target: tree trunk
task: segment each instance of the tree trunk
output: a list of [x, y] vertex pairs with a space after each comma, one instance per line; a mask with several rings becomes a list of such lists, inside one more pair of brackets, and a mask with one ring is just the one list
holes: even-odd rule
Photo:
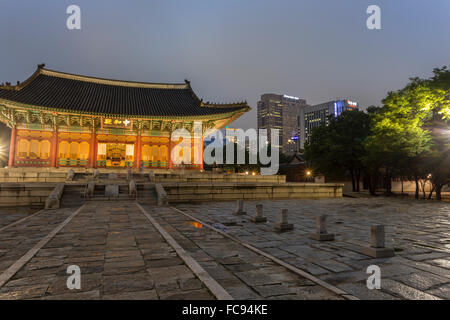
[[375, 179], [375, 175], [373, 174], [371, 174], [369, 180], [369, 191], [371, 195], [375, 195], [376, 194]]
[[426, 184], [426, 180], [425, 182], [422, 178], [421, 185], [421, 187], [423, 195], [423, 199], [426, 199], [426, 189], [425, 191]]
[[441, 201], [442, 199], [441, 190], [442, 192], [442, 185], [437, 185], [436, 188], [436, 200]]
[[360, 192], [360, 173], [358, 170], [356, 173], [356, 191], [359, 192]]
[[350, 172], [352, 181], [352, 191], [354, 192], [356, 191], [355, 184], [354, 172], [351, 168]]
[[386, 195], [391, 195], [392, 193], [392, 189], [391, 178], [390, 174], [389, 169], [386, 169]]
[[403, 180], [403, 176], [400, 177], [401, 181], [401, 193], [403, 196], [404, 192], [404, 187]]
[[420, 190], [419, 185], [419, 181], [418, 176], [414, 176], [415, 183], [416, 187], [415, 194], [415, 199], [418, 200], [419, 198], [419, 192]]
[[435, 184], [432, 184], [432, 187], [429, 194], [427, 198], [429, 200], [431, 200], [433, 192], [434, 192], [436, 188]]

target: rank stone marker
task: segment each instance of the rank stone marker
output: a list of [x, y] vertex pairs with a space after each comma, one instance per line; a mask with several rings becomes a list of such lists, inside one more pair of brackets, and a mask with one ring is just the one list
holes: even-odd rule
[[366, 247], [362, 247], [362, 253], [371, 257], [376, 258], [382, 258], [393, 257], [395, 254], [393, 248], [385, 248], [385, 234], [384, 225], [376, 225], [371, 227], [371, 242], [370, 246]]
[[236, 204], [236, 208], [233, 214], [237, 216], [244, 215], [247, 213], [244, 210], [244, 200], [240, 199], [241, 200], [237, 200]]
[[267, 218], [263, 216], [263, 205], [261, 204], [257, 204], [256, 207], [256, 216], [253, 216], [249, 219], [253, 222], [256, 223], [267, 222]]
[[294, 229], [293, 224], [289, 224], [288, 221], [288, 209], [281, 209], [281, 213], [280, 216], [281, 220], [280, 223], [276, 224], [275, 227], [276, 230], [282, 232], [292, 230]]
[[332, 241], [336, 238], [334, 234], [329, 234], [327, 231], [326, 225], [326, 221], [327, 215], [321, 215], [317, 217], [316, 218], [316, 233], [310, 233], [309, 238], [320, 241]]

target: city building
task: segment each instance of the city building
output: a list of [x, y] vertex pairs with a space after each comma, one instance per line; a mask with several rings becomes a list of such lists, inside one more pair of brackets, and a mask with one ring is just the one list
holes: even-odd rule
[[[121, 167], [174, 168], [181, 166], [185, 168], [202, 169], [203, 137], [192, 136], [191, 148], [183, 146], [179, 152], [171, 152], [180, 141], [172, 141], [171, 135], [174, 130], [183, 128], [192, 134], [195, 121], [202, 123], [203, 132], [208, 129], [221, 129], [249, 110], [247, 103], [223, 104], [205, 103], [195, 95], [188, 80], [181, 84], [159, 84], [112, 80], [70, 74], [44, 69], [45, 65], [39, 65], [37, 71], [23, 83], [0, 85], [0, 120], [8, 125], [12, 130], [10, 145], [9, 166], [26, 167], [76, 167], [99, 168]], [[189, 156], [190, 150], [191, 162], [188, 166], [184, 160]]]
[[258, 129], [267, 129], [269, 142], [271, 135], [271, 129], [279, 129], [280, 137], [279, 146], [282, 153], [289, 154], [298, 152], [300, 147], [298, 132], [299, 132], [299, 118], [301, 117], [302, 111], [307, 105], [306, 100], [291, 96], [274, 94], [263, 94], [260, 101], [258, 101]]
[[336, 118], [343, 112], [347, 110], [352, 110], [358, 108], [358, 103], [347, 99], [343, 99], [339, 100], [335, 100], [320, 104], [312, 106], [308, 106], [303, 109], [303, 113], [299, 119], [299, 129], [300, 147], [303, 148], [305, 143], [308, 139], [311, 134], [313, 129], [324, 124], [328, 126], [328, 116], [333, 114]]

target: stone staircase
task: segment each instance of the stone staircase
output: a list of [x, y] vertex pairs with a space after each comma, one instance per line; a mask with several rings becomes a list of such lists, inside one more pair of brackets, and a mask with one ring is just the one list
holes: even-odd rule
[[[98, 183], [106, 182], [123, 183], [127, 180], [127, 174], [126, 170], [121, 172], [109, 173], [101, 172], [96, 176], [94, 180]], [[93, 174], [90, 172], [75, 172], [73, 179], [70, 181], [78, 183], [83, 183], [93, 179]], [[138, 183], [145, 183], [149, 182], [149, 177], [148, 173], [133, 173], [132, 178]], [[110, 175], [112, 173], [117, 177], [111, 180]]]
[[138, 202], [142, 204], [153, 205], [157, 206], [157, 195], [156, 191], [155, 186], [154, 184], [138, 184], [137, 187], [137, 198]]
[[69, 208], [78, 207], [82, 205], [85, 201], [86, 200], [84, 196], [85, 190], [85, 186], [80, 184], [66, 184], [64, 188], [64, 189], [61, 200], [60, 205], [61, 208]]
[[[66, 184], [61, 200], [61, 207], [76, 207], [88, 201], [125, 201], [136, 200], [136, 196], [129, 194], [129, 184], [124, 184], [122, 180], [122, 183], [101, 183], [95, 184], [93, 196], [87, 198], [86, 193], [87, 189], [85, 184]], [[139, 197], [146, 195], [152, 197], [152, 189], [143, 185], [138, 185], [138, 193]], [[109, 188], [109, 192], [107, 192], [107, 186], [113, 186]], [[112, 190], [116, 190], [112, 193], [110, 191]]]

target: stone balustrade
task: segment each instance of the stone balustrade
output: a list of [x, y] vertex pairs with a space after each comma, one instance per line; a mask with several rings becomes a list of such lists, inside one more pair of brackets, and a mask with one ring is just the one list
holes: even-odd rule
[[168, 199], [167, 194], [165, 190], [161, 184], [157, 183], [155, 184], [155, 188], [157, 195], [157, 202], [158, 206], [164, 206], [168, 204]]
[[[62, 182], [66, 181], [67, 176], [71, 170], [77, 175], [77, 179], [82, 180], [83, 176], [87, 181], [93, 177], [97, 178], [102, 174], [107, 174], [111, 173], [120, 174], [124, 176], [131, 175], [133, 171], [129, 171], [126, 169], [99, 169], [73, 168], [62, 167], [60, 168], [18, 168], [0, 169], [0, 182]], [[265, 176], [259, 175], [246, 175], [230, 174], [230, 175], [205, 172], [185, 171], [184, 174], [175, 170], [167, 170], [155, 169], [149, 171], [149, 179], [153, 182], [170, 182], [215, 183], [286, 183], [286, 177], [282, 175]]]
[[48, 197], [45, 202], [45, 209], [56, 209], [60, 208], [60, 200], [61, 200], [65, 185], [64, 183], [60, 183], [56, 185], [56, 186], [52, 191]]

